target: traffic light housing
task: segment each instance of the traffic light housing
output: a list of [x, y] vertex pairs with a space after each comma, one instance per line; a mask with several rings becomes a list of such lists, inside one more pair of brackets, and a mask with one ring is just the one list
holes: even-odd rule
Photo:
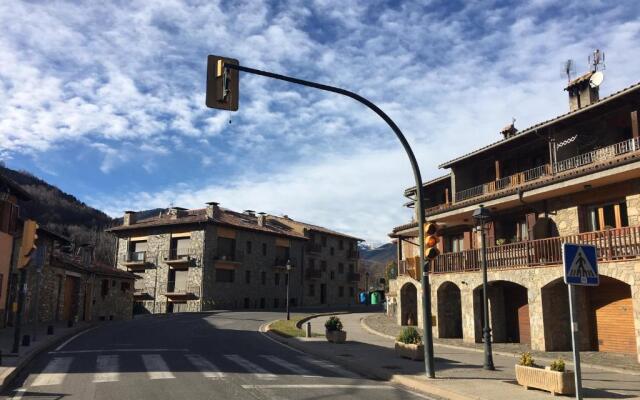
[[19, 251], [18, 268], [24, 268], [29, 264], [31, 257], [36, 249], [37, 231], [39, 227], [37, 223], [33, 220], [25, 220], [23, 227], [23, 231], [20, 249]]
[[212, 108], [233, 111], [237, 111], [239, 104], [239, 70], [224, 67], [229, 64], [240, 65], [238, 60], [212, 55], [208, 55], [207, 69], [206, 106]]
[[439, 255], [439, 251], [437, 247], [439, 240], [437, 235], [438, 227], [436, 223], [427, 223], [424, 230], [425, 238], [425, 257], [428, 259], [433, 259]]

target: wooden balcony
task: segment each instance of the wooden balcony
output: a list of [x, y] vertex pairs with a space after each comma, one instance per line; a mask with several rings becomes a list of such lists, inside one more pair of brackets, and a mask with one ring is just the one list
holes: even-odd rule
[[126, 267], [131, 271], [144, 271], [145, 269], [154, 268], [155, 266], [155, 259], [147, 254], [148, 253], [143, 251], [141, 252], [127, 252], [121, 259], [121, 264]]
[[[487, 266], [489, 270], [511, 269], [558, 265], [562, 264], [562, 243], [590, 244], [596, 246], [598, 261], [603, 262], [622, 261], [640, 257], [640, 226], [634, 226], [579, 234], [520, 242], [487, 248]], [[438, 256], [432, 263], [431, 274], [473, 271], [480, 270], [481, 256], [480, 249], [472, 249], [454, 253], [445, 253]], [[419, 273], [417, 257], [401, 261], [399, 275], [408, 275], [415, 279], [420, 276]]]
[[170, 299], [175, 300], [193, 300], [199, 298], [200, 286], [179, 286], [176, 282], [172, 281], [168, 281], [166, 289], [163, 294]]
[[195, 265], [196, 257], [194, 251], [190, 249], [186, 250], [182, 249], [171, 249], [167, 254], [164, 259], [165, 263], [171, 267], [175, 269], [187, 269]]

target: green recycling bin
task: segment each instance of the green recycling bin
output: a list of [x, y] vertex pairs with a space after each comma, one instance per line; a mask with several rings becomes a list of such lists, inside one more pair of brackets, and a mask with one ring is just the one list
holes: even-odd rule
[[380, 295], [378, 292], [375, 292], [371, 293], [371, 303], [372, 305], [376, 305], [380, 303]]

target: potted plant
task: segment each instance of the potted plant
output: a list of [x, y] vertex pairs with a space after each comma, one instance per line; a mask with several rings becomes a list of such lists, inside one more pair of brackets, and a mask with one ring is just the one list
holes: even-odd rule
[[522, 354], [518, 364], [515, 366], [517, 382], [527, 389], [531, 387], [544, 390], [549, 391], [553, 394], [575, 394], [575, 387], [574, 372], [565, 370], [565, 362], [561, 359], [555, 360], [550, 366], [543, 369], [535, 365], [534, 361], [530, 353], [527, 352]]
[[338, 317], [332, 316], [325, 323], [326, 332], [326, 337], [329, 342], [336, 343], [342, 343], [346, 341], [346, 332], [342, 330], [343, 328], [342, 323]]
[[416, 360], [424, 360], [424, 346], [422, 342], [422, 337], [414, 327], [405, 327], [395, 341], [395, 351], [400, 357]]

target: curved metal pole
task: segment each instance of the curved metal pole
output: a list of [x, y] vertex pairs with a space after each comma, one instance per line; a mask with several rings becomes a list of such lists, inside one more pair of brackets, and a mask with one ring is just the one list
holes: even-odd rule
[[435, 371], [433, 355], [433, 346], [431, 322], [431, 298], [428, 271], [424, 256], [425, 247], [424, 240], [424, 199], [421, 174], [416, 158], [409, 144], [404, 135], [392, 119], [371, 101], [353, 92], [340, 88], [304, 80], [238, 65], [225, 63], [223, 67], [293, 83], [339, 94], [349, 97], [365, 105], [383, 119], [394, 132], [401, 143], [409, 159], [412, 168], [416, 186], [416, 204], [419, 235], [419, 246], [420, 252], [419, 257], [422, 273], [421, 281], [422, 287], [423, 313], [423, 328], [425, 343], [425, 363], [426, 373], [429, 378], [435, 378]]

